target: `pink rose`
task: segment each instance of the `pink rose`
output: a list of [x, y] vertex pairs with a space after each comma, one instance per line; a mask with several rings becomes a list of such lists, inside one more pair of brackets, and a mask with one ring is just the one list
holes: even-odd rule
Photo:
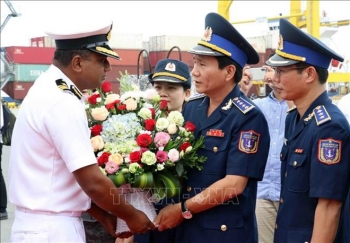
[[162, 147], [163, 147], [167, 144], [170, 139], [170, 135], [167, 133], [163, 132], [160, 132], [156, 133], [154, 138], [154, 142], [157, 148]]
[[168, 157], [167, 153], [163, 151], [157, 151], [156, 156], [158, 162], [162, 163], [166, 162], [166, 161]]
[[168, 151], [168, 156], [171, 162], [175, 162], [178, 161], [180, 156], [178, 151], [175, 149], [170, 149], [169, 153]]
[[105, 171], [109, 174], [114, 174], [119, 168], [119, 166], [115, 163], [111, 161], [108, 161], [105, 165]]

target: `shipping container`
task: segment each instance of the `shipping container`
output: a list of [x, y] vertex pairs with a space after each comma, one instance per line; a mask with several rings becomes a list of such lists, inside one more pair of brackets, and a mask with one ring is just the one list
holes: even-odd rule
[[[138, 60], [139, 53], [141, 52], [141, 48], [140, 50], [132, 49], [114, 49], [115, 52], [120, 56], [121, 60], [117, 60], [112, 58], [108, 58], [109, 63], [113, 66], [136, 66], [138, 61], [139, 61], [143, 58], [140, 57], [140, 60]], [[142, 63], [141, 61], [140, 66]]]
[[52, 63], [53, 55], [54, 57], [55, 48], [49, 48], [51, 47], [46, 48], [38, 47], [30, 47], [16, 46], [12, 46], [10, 47], [6, 47], [6, 58], [9, 63], [26, 64], [50, 64]]
[[[53, 47], [57, 46], [55, 44], [55, 40], [48, 36], [45, 36], [41, 37], [36, 37], [35, 39], [37, 43], [36, 47]], [[32, 42], [33, 44], [33, 41]]]
[[24, 99], [28, 92], [31, 87], [33, 86], [34, 82], [35, 81], [28, 82], [10, 81], [11, 82], [7, 82], [3, 89], [3, 91], [7, 93], [9, 96], [15, 100], [21, 101]]
[[266, 47], [266, 37], [264, 36], [258, 36], [254, 37], [249, 37], [245, 39], [251, 44], [251, 45], [255, 50], [256, 52], [261, 53], [265, 53]]
[[[180, 54], [181, 53], [181, 61], [185, 63], [190, 66], [191, 69], [193, 66], [193, 54], [186, 51], [181, 51], [181, 52], [179, 53], [177, 49], [173, 49], [171, 53], [169, 54], [169, 58], [172, 59], [180, 60]], [[166, 51], [158, 51], [150, 52], [150, 58], [153, 71], [154, 69], [154, 68], [157, 62], [163, 59], [166, 59], [168, 55], [169, 51], [170, 50]], [[145, 70], [147, 68], [146, 63], [144, 66]]]
[[50, 67], [50, 65], [38, 64], [14, 64], [13, 66], [13, 70], [14, 74], [11, 78], [10, 81], [33, 82], [31, 81], [35, 80], [44, 72]]
[[186, 51], [191, 49], [200, 41], [200, 37], [188, 36], [172, 36], [164, 35], [162, 36], [158, 36], [150, 37], [149, 40], [149, 45], [150, 51], [166, 51], [170, 50], [173, 46], [178, 46], [182, 51]]
[[143, 39], [142, 34], [129, 34], [115, 33], [114, 34], [112, 30], [111, 36], [109, 40], [109, 46], [114, 49], [142, 49], [143, 47]]

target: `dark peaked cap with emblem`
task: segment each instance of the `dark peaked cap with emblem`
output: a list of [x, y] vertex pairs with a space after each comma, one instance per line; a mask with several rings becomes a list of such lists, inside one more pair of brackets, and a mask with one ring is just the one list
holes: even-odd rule
[[276, 54], [267, 60], [266, 64], [270, 66], [287, 66], [295, 64], [300, 62], [309, 64], [321, 68], [328, 69], [329, 66], [332, 59], [334, 59], [342, 62], [344, 59], [339, 55], [329, 48], [326, 45], [316, 38], [304, 32], [285, 19], [280, 19], [280, 37], [279, 41], [278, 46], [275, 52]]
[[232, 24], [228, 22], [225, 18], [220, 15], [216, 13], [208, 13], [205, 19], [205, 32], [202, 38], [196, 46], [188, 52], [199, 55], [216, 56], [227, 56], [238, 63], [242, 68], [247, 64], [255, 64], [259, 62], [259, 55], [244, 37], [234, 28]]
[[161, 82], [177, 83], [182, 84], [184, 88], [188, 89], [191, 88], [191, 77], [190, 70], [187, 64], [181, 61], [172, 59], [165, 59], [158, 61], [155, 68], [154, 73], [149, 75], [148, 77], [153, 86], [153, 84], [158, 81]]
[[56, 45], [56, 49], [61, 50], [88, 50], [113, 58], [119, 60], [120, 58], [116, 52], [111, 48], [109, 46], [109, 40], [112, 28], [112, 22], [107, 24], [100, 24], [99, 26], [90, 28], [91, 25], [86, 25], [89, 29], [78, 31], [72, 31], [64, 33], [60, 32], [46, 32], [46, 34], [55, 40]]

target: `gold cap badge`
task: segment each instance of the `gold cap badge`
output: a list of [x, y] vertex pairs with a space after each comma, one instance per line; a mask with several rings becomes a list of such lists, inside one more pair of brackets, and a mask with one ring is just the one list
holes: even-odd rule
[[283, 38], [281, 34], [279, 36], [278, 46], [278, 50], [283, 50], [284, 46], [283, 45]]
[[211, 40], [212, 35], [212, 31], [211, 27], [207, 27], [204, 32], [203, 37], [201, 38], [203, 41], [207, 41], [207, 42]]

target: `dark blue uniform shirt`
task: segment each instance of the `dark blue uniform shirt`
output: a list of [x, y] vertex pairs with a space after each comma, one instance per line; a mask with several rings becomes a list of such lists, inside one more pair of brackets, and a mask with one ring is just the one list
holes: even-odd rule
[[334, 105], [328, 97], [325, 91], [310, 106], [301, 119], [296, 109], [290, 111], [286, 119], [285, 138], [281, 153], [281, 159], [282, 163], [281, 172], [282, 183], [280, 205], [277, 217], [275, 231], [274, 242], [278, 243], [301, 242], [310, 242], [312, 235], [314, 223], [315, 211], [318, 202], [318, 198], [322, 198], [345, 201], [349, 190], [350, 176], [350, 132], [349, 125], [346, 119], [339, 109]]
[[185, 120], [193, 123], [196, 127], [195, 133], [197, 137], [201, 135], [205, 136], [205, 148], [198, 150], [201, 155], [208, 156], [202, 171], [193, 170], [189, 171], [188, 179], [184, 184], [182, 192], [182, 201], [194, 196], [217, 181], [228, 175], [236, 175], [248, 177], [249, 179], [245, 189], [242, 194], [224, 203], [194, 215], [191, 219], [185, 219], [178, 229], [176, 242], [185, 243], [208, 242], [212, 243], [239, 242], [258, 242], [257, 231], [255, 216], [255, 206], [257, 190], [257, 181], [262, 180], [268, 155], [270, 140], [267, 122], [260, 109], [242, 93], [237, 86], [229, 93], [220, 106], [207, 118], [207, 112], [209, 105], [209, 97], [204, 96], [189, 101], [184, 108], [183, 112]]

